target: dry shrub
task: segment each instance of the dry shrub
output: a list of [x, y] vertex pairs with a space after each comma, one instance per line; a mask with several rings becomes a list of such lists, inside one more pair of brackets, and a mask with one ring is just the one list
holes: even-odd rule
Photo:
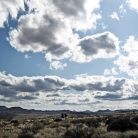
[[18, 134], [9, 132], [0, 132], [0, 138], [17, 138]]
[[124, 133], [124, 137], [127, 138], [138, 138], [138, 131], [128, 131]]
[[62, 138], [62, 136], [66, 129], [62, 127], [56, 128], [47, 128], [45, 127], [44, 129], [39, 131], [35, 136], [38, 138]]
[[123, 132], [129, 130], [137, 130], [137, 126], [134, 122], [129, 120], [130, 119], [121, 118], [123, 119], [119, 118], [121, 119], [117, 119], [110, 123], [108, 127], [107, 128], [108, 131], [119, 131]]
[[65, 135], [64, 133], [63, 138], [91, 138], [93, 134], [94, 130], [92, 128], [84, 127], [81, 125], [77, 125], [76, 127], [68, 129], [67, 131], [66, 129]]
[[96, 131], [93, 136], [93, 138], [125, 138], [123, 137], [122, 137], [122, 133], [120, 132], [106, 132], [102, 133], [104, 132], [98, 133], [100, 132], [97, 133]]
[[9, 120], [15, 117], [16, 115], [11, 113], [1, 112], [0, 115], [0, 119], [5, 119]]
[[99, 120], [100, 118], [93, 119], [91, 118], [86, 120], [86, 124], [88, 127], [92, 127], [96, 128], [100, 126], [100, 124], [101, 120]]
[[44, 128], [44, 127], [43, 123], [38, 122], [34, 122], [33, 126], [32, 127], [32, 132], [35, 133], [36, 133], [40, 130]]
[[75, 119], [71, 121], [71, 123], [76, 124], [85, 124], [89, 127], [93, 127], [96, 128], [100, 126], [100, 121], [102, 121], [98, 119], [100, 118], [85, 118], [81, 119]]
[[71, 128], [71, 123], [64, 123], [60, 124], [60, 126], [65, 127], [67, 130], [70, 126]]

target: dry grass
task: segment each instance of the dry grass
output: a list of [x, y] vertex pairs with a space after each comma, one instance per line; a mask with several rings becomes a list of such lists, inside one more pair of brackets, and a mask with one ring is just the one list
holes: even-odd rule
[[[60, 115], [55, 115], [51, 116], [45, 115], [21, 115], [15, 116], [11, 119], [6, 119], [8, 118], [2, 119], [0, 121], [0, 138], [30, 138], [28, 137], [30, 134], [30, 137], [35, 138], [78, 138], [76, 137], [83, 138], [138, 138], [138, 130], [132, 131], [119, 132], [112, 131], [108, 132], [107, 130], [108, 124], [109, 123], [118, 118], [128, 118], [131, 120], [136, 121], [135, 123], [138, 125], [137, 121], [136, 120], [138, 117], [138, 113], [133, 114], [127, 113], [123, 114], [103, 115], [80, 116], [74, 115], [68, 115], [68, 118], [60, 118]], [[26, 135], [24, 134], [28, 134], [28, 136]], [[108, 123], [107, 122], [108, 119]]]

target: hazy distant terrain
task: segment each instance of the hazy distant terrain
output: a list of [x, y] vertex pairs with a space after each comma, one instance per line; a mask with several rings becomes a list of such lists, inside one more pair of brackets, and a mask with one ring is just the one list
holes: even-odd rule
[[85, 115], [90, 115], [95, 114], [93, 115], [102, 114], [106, 114], [121, 113], [126, 113], [137, 111], [136, 109], [130, 109], [132, 110], [127, 109], [123, 110], [124, 109], [116, 110], [112, 111], [108, 109], [106, 110], [99, 110], [95, 112], [89, 111], [89, 110], [78, 112], [79, 111], [64, 110], [46, 110], [44, 111], [40, 110], [28, 109], [24, 109], [20, 107], [11, 107], [9, 108], [5, 106], [0, 106], [0, 113], [3, 114], [1, 113], [5, 114], [3, 113], [16, 114], [51, 114], [49, 115], [56, 114], [66, 113], [69, 114], [73, 114], [80, 115], [78, 114]]

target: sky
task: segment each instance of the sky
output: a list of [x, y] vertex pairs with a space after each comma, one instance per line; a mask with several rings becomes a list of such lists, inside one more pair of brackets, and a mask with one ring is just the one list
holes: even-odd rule
[[28, 109], [55, 110], [70, 110], [83, 111], [87, 110], [94, 111], [109, 109], [111, 110], [124, 109], [138, 109], [138, 36], [138, 0], [52, 0], [1, 0], [0, 3], [0, 104], [8, 107], [19, 106]]

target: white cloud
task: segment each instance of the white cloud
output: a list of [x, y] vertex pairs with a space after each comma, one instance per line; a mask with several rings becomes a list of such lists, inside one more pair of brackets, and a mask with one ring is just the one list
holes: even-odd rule
[[[9, 41], [12, 46], [19, 51], [23, 52], [28, 51], [38, 52], [47, 51], [47, 53], [51, 53], [52, 55], [56, 57], [60, 57], [69, 51], [69, 44], [75, 43], [74, 42], [75, 36], [74, 36], [70, 27], [67, 21], [63, 21], [58, 17], [52, 17], [56, 15], [42, 14], [37, 13], [35, 14], [31, 14], [22, 16], [19, 20], [18, 22], [19, 22], [18, 30], [13, 30], [10, 32], [10, 36]], [[64, 36], [64, 40], [63, 38]]]
[[[55, 76], [41, 76], [25, 77], [27, 76], [20, 77], [16, 77], [10, 74], [6, 75], [4, 72], [0, 72], [0, 101], [7, 102], [15, 102], [22, 101], [26, 102], [26, 100], [29, 101], [33, 101], [41, 103], [49, 103], [57, 105], [63, 105], [61, 104], [68, 105], [90, 105], [98, 103], [100, 103], [99, 101], [110, 100], [114, 101], [123, 100], [134, 100], [132, 101], [138, 100], [138, 93], [137, 95], [138, 87], [138, 82], [130, 79], [120, 78], [111, 77], [99, 76], [88, 76], [87, 74], [83, 75], [77, 75], [75, 79], [66, 79]], [[81, 92], [77, 94], [75, 93], [71, 93], [69, 92], [76, 91]]]
[[57, 69], [64, 70], [64, 68], [68, 65], [65, 63], [63, 64], [59, 61], [54, 61], [50, 63], [50, 65], [49, 69], [54, 70], [59, 70]]
[[119, 17], [116, 12], [114, 12], [110, 15], [109, 16], [113, 19], [121, 20], [119, 18]]
[[127, 2], [132, 10], [133, 9], [135, 9], [138, 13], [138, 1], [136, 0], [127, 0]]
[[113, 34], [110, 32], [103, 32], [105, 33], [98, 34], [91, 36], [87, 36], [81, 39], [80, 40], [80, 41], [73, 54], [74, 54], [71, 60], [78, 62], [89, 62], [94, 59], [101, 58], [111, 58], [116, 56], [119, 52], [119, 41], [117, 37]]
[[27, 59], [31, 57], [27, 54], [26, 53], [24, 57]]
[[93, 13], [94, 10], [100, 8], [99, 2], [101, 1], [99, 0], [92, 1], [90, 0], [85, 0], [87, 1], [81, 0], [69, 0], [67, 5], [66, 1], [60, 0], [56, 1], [53, 1], [53, 2], [58, 10], [66, 17], [68, 17], [70, 21], [69, 21], [72, 27], [73, 28], [77, 30], [85, 30], [93, 28], [96, 28], [95, 24], [97, 19], [101, 18], [101, 17], [98, 13], [97, 15]]
[[116, 68], [112, 68], [111, 70], [107, 69], [105, 69], [103, 74], [106, 75], [118, 75], [117, 70], [116, 72]]
[[74, 93], [67, 94], [59, 92], [57, 94], [53, 93], [48, 93], [46, 96], [46, 100], [44, 101], [51, 103], [52, 103], [57, 106], [58, 105], [62, 105], [67, 106], [65, 105], [76, 106], [85, 106], [83, 105], [87, 106], [88, 109], [88, 106], [90, 106], [102, 103], [103, 102], [98, 101], [100, 100], [94, 99], [94, 98], [92, 94], [90, 93], [85, 92], [81, 94], [72, 94]]
[[86, 75], [82, 76], [76, 76], [75, 80], [69, 80], [70, 87], [78, 91], [90, 91], [94, 92], [94, 91], [98, 92], [102, 91], [101, 92], [107, 91], [105, 92], [114, 92], [121, 91], [123, 87], [123, 86], [125, 83], [125, 79], [123, 78], [106, 77], [102, 76], [91, 76]]
[[[94, 10], [100, 7], [99, 4], [100, 1], [91, 2], [91, 0], [82, 1], [69, 1], [67, 5], [63, 0], [55, 1], [36, 1], [32, 0], [30, 1], [25, 1], [29, 8], [28, 14], [21, 16], [18, 21], [18, 28], [10, 31], [8, 40], [12, 46], [18, 51], [23, 52], [27, 51], [40, 52], [44, 52], [46, 60], [52, 62], [52, 60], [60, 60], [66, 58], [70, 58], [70, 60], [78, 62], [89, 62], [94, 59], [101, 58], [111, 58], [118, 54], [119, 47], [118, 46], [119, 43], [118, 38], [109, 32], [105, 32], [101, 34], [97, 34], [92, 36], [87, 36], [81, 39], [79, 38], [78, 34], [74, 34], [73, 29], [82, 31], [86, 31], [88, 29], [96, 29], [96, 21], [102, 17], [93, 13]], [[34, 12], [32, 13], [32, 9]], [[107, 26], [102, 26], [105, 27]]]
[[37, 64], [37, 66], [40, 66], [40, 64]]
[[17, 95], [26, 94], [38, 94], [38, 92], [48, 92], [57, 91], [63, 89], [64, 89], [68, 86], [66, 80], [56, 76], [47, 76], [41, 77], [43, 76], [31, 77], [24, 76], [22, 77], [16, 77], [10, 74], [6, 75], [5, 73], [1, 72], [0, 73], [0, 95], [7, 97], [15, 98], [19, 96]]
[[105, 29], [107, 28], [107, 24], [106, 26], [103, 22], [102, 24], [102, 28]]
[[121, 4], [119, 8], [121, 14], [122, 13], [126, 13], [126, 9], [123, 8], [125, 7]]
[[8, 18], [9, 14], [10, 14], [12, 18], [16, 19], [18, 12], [18, 11], [22, 9], [23, 11], [24, 9], [24, 1], [22, 0], [11, 0], [13, 1], [9, 0], [1, 0], [0, 3], [0, 27], [4, 27], [4, 22], [8, 20]]
[[[79, 41], [79, 37], [78, 34], [74, 34], [73, 30], [85, 31], [88, 29], [96, 29], [97, 20], [101, 18], [100, 14], [96, 14], [95, 15], [94, 10], [99, 8], [100, 6], [99, 4], [100, 0], [97, 0], [93, 2], [90, 0], [82, 1], [84, 0], [74, 0], [76, 1], [69, 0], [67, 4], [64, 0], [54, 1], [49, 0], [45, 1], [44, 0], [40, 1], [30, 0], [32, 1], [25, 1], [29, 8], [29, 10], [28, 14], [24, 15], [22, 15], [18, 21], [18, 28], [10, 31], [8, 40], [10, 43], [12, 47], [13, 47], [18, 51], [23, 52], [27, 51], [40, 52], [46, 52], [45, 57], [47, 61], [58, 60], [71, 57], [75, 47], [77, 46]], [[34, 11], [33, 13], [30, 11]]]
[[137, 44], [138, 46], [138, 42], [137, 38], [136, 40], [134, 36], [130, 36], [127, 40], [125, 45], [122, 47], [123, 49], [126, 53], [125, 55], [120, 55], [118, 59], [115, 61], [114, 62], [115, 64], [119, 66], [120, 71], [127, 73], [128, 75], [134, 77], [132, 78], [137, 79], [138, 77], [138, 58], [137, 60], [138, 53], [138, 49]]

